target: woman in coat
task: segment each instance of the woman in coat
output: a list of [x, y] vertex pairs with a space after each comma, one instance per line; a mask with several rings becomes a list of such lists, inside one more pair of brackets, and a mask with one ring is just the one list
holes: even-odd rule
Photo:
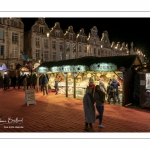
[[[83, 99], [83, 103], [85, 118], [85, 130], [89, 130], [93, 131], [92, 128], [92, 123], [96, 122], [95, 121], [95, 110], [93, 98], [92, 92], [92, 88], [88, 87], [87, 88], [87, 92], [84, 96]], [[88, 124], [90, 127], [91, 128], [88, 128]]]

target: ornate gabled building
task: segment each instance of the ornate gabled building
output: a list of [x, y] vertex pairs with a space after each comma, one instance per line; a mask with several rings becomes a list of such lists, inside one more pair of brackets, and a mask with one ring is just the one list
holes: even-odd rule
[[76, 35], [73, 29], [73, 26], [69, 26], [65, 33], [64, 34], [64, 49], [65, 47], [64, 52], [64, 59], [68, 60], [66, 59], [71, 59], [78, 58], [77, 55], [78, 48], [76, 40]]
[[0, 18], [0, 62], [5, 63], [8, 69], [9, 67], [10, 71], [12, 69], [16, 69], [17, 64], [18, 64], [22, 65], [23, 59], [20, 53], [22, 50], [23, 52], [24, 44], [24, 25], [20, 18]]
[[100, 51], [100, 48], [101, 44], [100, 39], [98, 35], [98, 31], [96, 26], [95, 26], [91, 28], [91, 32], [89, 33], [87, 41], [88, 41], [87, 49], [88, 51], [88, 56], [98, 56], [98, 53], [96, 52]]
[[41, 61], [49, 61], [50, 59], [50, 52], [49, 35], [49, 29], [46, 23], [44, 18], [39, 18], [34, 24], [31, 28], [31, 30], [27, 32], [25, 32], [24, 41], [24, 51], [27, 56], [28, 54], [28, 56], [32, 61], [34, 63]]
[[78, 58], [86, 56], [108, 57], [112, 56], [133, 55], [139, 55], [142, 62], [144, 62], [145, 56], [142, 51], [137, 48], [133, 46], [133, 41], [129, 47], [127, 43], [123, 42], [122, 44], [118, 42], [116, 43], [114, 42], [110, 43], [109, 38], [108, 31], [103, 31], [101, 39], [98, 34], [98, 30], [96, 26], [93, 26], [90, 30], [88, 37], [86, 35], [82, 27], [79, 32], [75, 33], [73, 29], [73, 26], [69, 26], [67, 30], [63, 31], [60, 26], [60, 22], [56, 22], [54, 26], [50, 30], [44, 19], [46, 18], [38, 18], [32, 26], [30, 31], [24, 33], [24, 24], [20, 18], [0, 18], [0, 64], [5, 63], [8, 68], [14, 70], [17, 68], [17, 65], [24, 65], [24, 59], [22, 51], [26, 54], [25, 55], [29, 57], [33, 65], [38, 62], [51, 61], [55, 61]]
[[112, 56], [113, 53], [111, 49], [111, 45], [109, 40], [109, 36], [107, 31], [104, 31], [102, 34], [101, 43], [101, 47], [100, 45], [101, 49], [101, 53], [102, 55], [100, 56], [106, 56], [104, 57], [108, 56]]
[[[85, 33], [84, 34], [84, 30], [82, 27], [79, 32], [78, 32], [76, 37], [77, 45], [77, 57], [73, 57], [76, 58], [78, 58], [86, 56], [88, 56], [87, 45], [87, 37]], [[74, 52], [76, 52], [75, 50]]]
[[49, 39], [50, 43], [50, 55], [51, 53], [50, 58], [50, 60], [54, 61], [58, 60], [62, 60], [64, 55], [64, 36], [63, 31], [60, 26], [59, 22], [56, 22], [54, 26], [50, 31], [50, 35]]

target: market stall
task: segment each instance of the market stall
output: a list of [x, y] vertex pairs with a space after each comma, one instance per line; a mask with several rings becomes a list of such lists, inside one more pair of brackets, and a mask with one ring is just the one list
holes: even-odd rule
[[136, 56], [132, 55], [134, 56], [125, 56], [103, 57], [83, 57], [78, 59], [64, 60], [56, 62], [47, 62], [40, 65], [39, 68], [44, 66], [48, 68], [48, 70], [52, 76], [50, 78], [49, 82], [51, 85], [51, 87], [53, 87], [55, 79], [58, 78], [59, 80], [59, 93], [64, 94], [66, 94], [66, 98], [67, 97], [72, 95], [75, 98], [82, 99], [85, 93], [85, 88], [89, 85], [89, 81], [92, 79], [94, 81], [95, 85], [99, 84], [99, 83], [102, 79], [106, 88], [109, 80], [113, 78], [117, 80], [120, 84], [119, 89], [119, 97], [122, 103], [122, 105], [126, 105], [130, 102], [131, 94], [132, 90], [131, 89], [133, 73], [135, 66], [137, 66], [141, 65], [140, 59]]

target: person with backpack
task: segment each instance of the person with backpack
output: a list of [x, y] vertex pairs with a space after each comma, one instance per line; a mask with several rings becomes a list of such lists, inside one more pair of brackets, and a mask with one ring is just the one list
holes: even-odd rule
[[109, 105], [110, 103], [110, 101], [113, 97], [113, 103], [115, 103], [115, 93], [113, 87], [111, 86], [111, 82], [109, 82], [107, 88], [107, 94], [108, 96], [107, 101]]
[[48, 78], [46, 74], [43, 74], [42, 79], [42, 85], [43, 95], [45, 95], [45, 90], [47, 95], [48, 95]]

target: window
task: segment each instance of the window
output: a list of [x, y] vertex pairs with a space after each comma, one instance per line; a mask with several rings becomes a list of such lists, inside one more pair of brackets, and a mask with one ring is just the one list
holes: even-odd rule
[[78, 57], [81, 58], [83, 56], [81, 55]]
[[44, 47], [47, 48], [48, 48], [48, 39], [44, 39]]
[[42, 27], [40, 27], [40, 33], [44, 33], [44, 28]]
[[72, 40], [73, 39], [71, 34], [70, 36], [70, 40]]
[[2, 30], [0, 30], [0, 40], [4, 39], [4, 31]]
[[76, 52], [76, 45], [74, 43], [73, 48], [73, 52]]
[[36, 46], [40, 46], [39, 39], [40, 38], [36, 38]]
[[64, 49], [63, 48], [63, 43], [61, 41], [60, 46], [60, 50]]
[[94, 55], [96, 55], [96, 48], [94, 48]]
[[18, 52], [16, 47], [13, 47], [12, 50], [12, 58], [17, 58]]
[[12, 42], [16, 42], [14, 43], [18, 42], [18, 34], [16, 33], [12, 33]]
[[14, 27], [18, 27], [18, 22], [16, 21], [13, 22]]
[[63, 58], [63, 53], [60, 53], [60, 60], [64, 59]]
[[98, 55], [100, 55], [100, 49], [98, 49]]
[[81, 46], [79, 46], [79, 52], [81, 52]]
[[59, 37], [59, 32], [57, 32], [59, 31], [55, 32], [55, 36], [58, 37]]
[[36, 50], [35, 56], [36, 54], [35, 58], [36, 56], [36, 59], [40, 59], [40, 55], [39, 50]]
[[48, 60], [48, 51], [44, 51], [44, 60]]
[[4, 45], [0, 45], [0, 56], [4, 55]]
[[54, 61], [56, 60], [56, 52], [53, 52], [52, 55], [53, 62]]
[[66, 50], [69, 51], [70, 51], [70, 45], [68, 44], [66, 44]]
[[69, 54], [66, 54], [66, 60], [70, 59], [69, 58]]
[[54, 41], [52, 41], [52, 48], [55, 49], [56, 49], [56, 42]]
[[84, 52], [87, 53], [87, 47], [85, 45]]

